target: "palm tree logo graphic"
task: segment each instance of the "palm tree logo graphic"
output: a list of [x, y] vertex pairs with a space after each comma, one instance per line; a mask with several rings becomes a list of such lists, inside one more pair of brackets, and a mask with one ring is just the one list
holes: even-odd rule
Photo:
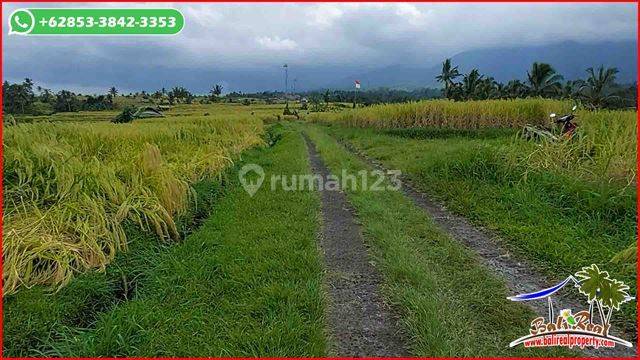
[[593, 318], [594, 305], [597, 308], [605, 329], [605, 336], [607, 336], [612, 313], [619, 310], [621, 304], [633, 299], [628, 293], [629, 287], [621, 281], [610, 278], [608, 272], [600, 270], [597, 265], [593, 264], [591, 266], [585, 267], [580, 271], [575, 274], [579, 284], [578, 288], [581, 294], [587, 296], [589, 304], [590, 322]]
[[[588, 324], [597, 325], [593, 328], [600, 328], [602, 332], [589, 331], [585, 333], [591, 336], [608, 340], [621, 345], [632, 347], [632, 343], [609, 334], [612, 314], [620, 309], [621, 305], [636, 298], [629, 295], [629, 287], [621, 281], [611, 278], [608, 272], [602, 270], [595, 264], [583, 268], [574, 275], [570, 275], [559, 283], [549, 288], [530, 293], [515, 295], [507, 298], [513, 301], [547, 300], [549, 311], [548, 325], [553, 329], [543, 335], [533, 333], [511, 342], [510, 346], [512, 347], [538, 337], [555, 333], [572, 333], [584, 335], [585, 331], [577, 328], [580, 318], [580, 314], [574, 315], [571, 309], [562, 309], [558, 317], [554, 316], [552, 296], [568, 284], [573, 283], [580, 293], [587, 297], [589, 307]], [[569, 330], [562, 328], [556, 328], [560, 321], [569, 325]], [[602, 325], [595, 324], [594, 319], [596, 311]]]

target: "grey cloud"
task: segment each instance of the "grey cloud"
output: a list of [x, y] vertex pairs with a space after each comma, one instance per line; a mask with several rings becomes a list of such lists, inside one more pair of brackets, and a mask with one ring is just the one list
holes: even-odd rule
[[[134, 6], [174, 7], [182, 10], [186, 19], [186, 27], [178, 36], [158, 38], [143, 37], [111, 38], [43, 38], [8, 36], [4, 33], [4, 69], [6, 78], [32, 77], [51, 84], [66, 83], [90, 87], [111, 75], [113, 81], [141, 87], [129, 79], [143, 80], [171, 72], [188, 74], [188, 68], [197, 74], [218, 74], [276, 69], [284, 62], [311, 69], [330, 66], [336, 69], [363, 69], [400, 63], [407, 65], [433, 63], [446, 56], [473, 49], [524, 44], [535, 45], [563, 41], [592, 42], [606, 40], [636, 40], [636, 4], [488, 4], [401, 3], [301, 4], [197, 4], [141, 3]], [[8, 13], [19, 7], [52, 6], [23, 3], [3, 5], [3, 20], [6, 24]], [[100, 4], [113, 7], [132, 6], [123, 4]], [[78, 4], [65, 4], [72, 8]]]

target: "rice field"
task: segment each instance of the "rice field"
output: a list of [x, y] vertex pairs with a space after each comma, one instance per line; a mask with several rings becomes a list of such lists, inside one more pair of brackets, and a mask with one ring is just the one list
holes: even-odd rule
[[527, 124], [548, 125], [548, 114], [552, 112], [560, 113], [569, 111], [574, 104], [569, 101], [563, 101], [543, 99], [518, 99], [516, 100], [490, 100], [457, 102], [446, 100], [428, 100], [408, 103], [375, 105], [370, 107], [352, 110], [337, 114], [331, 120], [353, 127], [392, 128], [437, 127], [460, 129], [475, 129], [488, 127], [503, 128], [519, 128]]
[[[550, 113], [564, 114], [570, 112], [574, 102], [544, 99], [516, 99], [455, 102], [446, 100], [431, 100], [400, 104], [387, 104], [352, 110], [336, 114], [320, 114], [309, 117], [310, 121], [328, 124], [338, 124], [349, 127], [381, 129], [434, 129], [457, 130], [520, 129], [526, 124], [552, 128], [554, 126], [549, 117]], [[543, 170], [557, 170], [571, 173], [587, 179], [607, 182], [614, 181], [630, 186], [636, 178], [637, 111], [589, 111], [579, 109], [576, 113], [576, 121], [579, 126], [577, 137], [570, 141], [552, 142], [541, 143], [534, 147], [523, 146], [523, 141], [517, 141], [511, 147], [512, 153], [505, 155], [505, 160], [523, 164], [532, 169]]]
[[[161, 119], [137, 120], [129, 124], [113, 124], [106, 121], [52, 121], [4, 127], [4, 207], [3, 222], [4, 295], [11, 294], [23, 286], [29, 287], [40, 284], [58, 288], [69, 282], [74, 273], [92, 269], [104, 269], [117, 252], [126, 250], [128, 245], [124, 227], [126, 222], [155, 234], [164, 241], [178, 241], [180, 237], [175, 221], [185, 210], [192, 196], [190, 185], [206, 177], [217, 175], [244, 150], [262, 143], [263, 122], [258, 118], [241, 112], [223, 118], [194, 113], [177, 116], [181, 112], [174, 110], [174, 115]], [[101, 120], [104, 114], [96, 113]]]

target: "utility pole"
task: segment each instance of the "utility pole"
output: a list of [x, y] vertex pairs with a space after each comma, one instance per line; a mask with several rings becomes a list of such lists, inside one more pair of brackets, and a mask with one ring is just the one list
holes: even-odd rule
[[294, 78], [293, 83], [293, 93], [297, 92], [296, 91], [297, 78]]
[[286, 64], [284, 64], [283, 69], [284, 67], [285, 75], [285, 88], [284, 90], [285, 98], [288, 90], [288, 65]]

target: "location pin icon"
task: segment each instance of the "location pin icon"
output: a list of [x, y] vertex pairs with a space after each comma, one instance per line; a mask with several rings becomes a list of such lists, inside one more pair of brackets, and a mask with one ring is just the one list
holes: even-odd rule
[[[264, 171], [262, 167], [256, 164], [248, 164], [243, 166], [239, 172], [239, 179], [245, 191], [251, 196], [252, 198], [261, 186], [264, 180], [265, 176]], [[253, 171], [257, 175], [257, 179], [253, 176], [246, 176]], [[253, 181], [252, 181], [248, 178], [253, 178]]]

